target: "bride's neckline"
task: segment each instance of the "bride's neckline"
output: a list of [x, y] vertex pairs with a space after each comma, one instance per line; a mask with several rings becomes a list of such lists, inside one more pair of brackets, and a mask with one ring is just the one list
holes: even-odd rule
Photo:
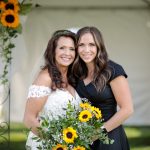
[[[57, 88], [55, 89], [58, 90], [66, 92], [70, 95], [75, 99], [76, 99], [77, 93], [75, 89], [73, 87], [73, 94], [68, 90], [64, 88], [59, 88], [61, 89]], [[53, 90], [51, 88], [44, 85], [38, 85], [32, 84], [32, 86], [37, 87], [43, 88], [47, 88], [51, 91]]]
[[56, 89], [58, 90], [66, 92], [70, 95], [75, 99], [76, 99], [76, 93], [77, 95], [76, 90], [74, 90], [74, 94], [73, 94], [68, 90], [64, 88], [60, 88], [62, 89]]

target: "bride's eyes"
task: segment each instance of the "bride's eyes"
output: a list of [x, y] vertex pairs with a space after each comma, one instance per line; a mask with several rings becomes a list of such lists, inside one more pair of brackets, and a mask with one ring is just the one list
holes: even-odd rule
[[[75, 51], [75, 48], [71, 47], [70, 46], [69, 50], [74, 51]], [[64, 50], [68, 48], [65, 47], [61, 47], [58, 49]]]
[[61, 50], [65, 49], [65, 47], [61, 47], [58, 49], [63, 49]]
[[75, 51], [75, 48], [70, 48], [71, 51]]

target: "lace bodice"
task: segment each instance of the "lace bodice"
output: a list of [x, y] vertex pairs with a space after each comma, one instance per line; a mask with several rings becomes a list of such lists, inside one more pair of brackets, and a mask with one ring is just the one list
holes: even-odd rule
[[[30, 86], [28, 94], [28, 99], [31, 98], [37, 98], [35, 97], [39, 98], [34, 100], [38, 100], [41, 97], [47, 96], [48, 97], [46, 102], [43, 108], [40, 113], [40, 114], [44, 115], [43, 114], [49, 115], [50, 119], [53, 117], [57, 118], [59, 114], [60, 115], [64, 115], [65, 113], [65, 109], [63, 108], [67, 108], [67, 105], [69, 101], [77, 108], [78, 106], [79, 108], [79, 102], [80, 104], [81, 100], [79, 96], [75, 90], [75, 97], [74, 97], [66, 90], [61, 89], [57, 89], [54, 91], [52, 91], [49, 87], [33, 85], [31, 86]], [[37, 150], [36, 146], [37, 148], [38, 143], [32, 140], [32, 137], [36, 136], [31, 132], [30, 131], [28, 138], [26, 145], [27, 145], [28, 149], [33, 150]]]
[[50, 116], [57, 117], [59, 115], [63, 115], [65, 113], [64, 108], [66, 108], [69, 101], [71, 101], [72, 105], [75, 105], [75, 107], [78, 107], [80, 100], [80, 98], [76, 92], [75, 93], [75, 97], [72, 96], [67, 90], [61, 89], [56, 89], [56, 91], [52, 91], [49, 87], [33, 85], [29, 87], [28, 98], [38, 98], [46, 96], [48, 96], [47, 102], [46, 103], [42, 111], [41, 110], [42, 115], [44, 112], [45, 114]]

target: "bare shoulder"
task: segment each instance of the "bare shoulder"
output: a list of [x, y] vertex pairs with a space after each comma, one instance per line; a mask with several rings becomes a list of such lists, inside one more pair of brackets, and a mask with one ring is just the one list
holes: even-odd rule
[[32, 83], [34, 84], [43, 86], [47, 86], [50, 87], [51, 86], [51, 82], [52, 82], [49, 74], [47, 69], [43, 70], [41, 70], [38, 75], [34, 82]]

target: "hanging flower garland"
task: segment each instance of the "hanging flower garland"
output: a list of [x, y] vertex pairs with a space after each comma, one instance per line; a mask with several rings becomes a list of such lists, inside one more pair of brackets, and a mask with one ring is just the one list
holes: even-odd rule
[[22, 31], [22, 27], [20, 22], [19, 15], [24, 15], [30, 11], [32, 7], [32, 4], [30, 3], [25, 3], [26, 0], [24, 0], [21, 2], [20, 2], [17, 0], [0, 0], [0, 56], [1, 60], [4, 65], [3, 71], [4, 72], [0, 73], [0, 84], [4, 84], [8, 82], [8, 78], [9, 66], [11, 64], [12, 56], [11, 58], [12, 50], [15, 46], [12, 40], [18, 36], [19, 33], [20, 35]]

